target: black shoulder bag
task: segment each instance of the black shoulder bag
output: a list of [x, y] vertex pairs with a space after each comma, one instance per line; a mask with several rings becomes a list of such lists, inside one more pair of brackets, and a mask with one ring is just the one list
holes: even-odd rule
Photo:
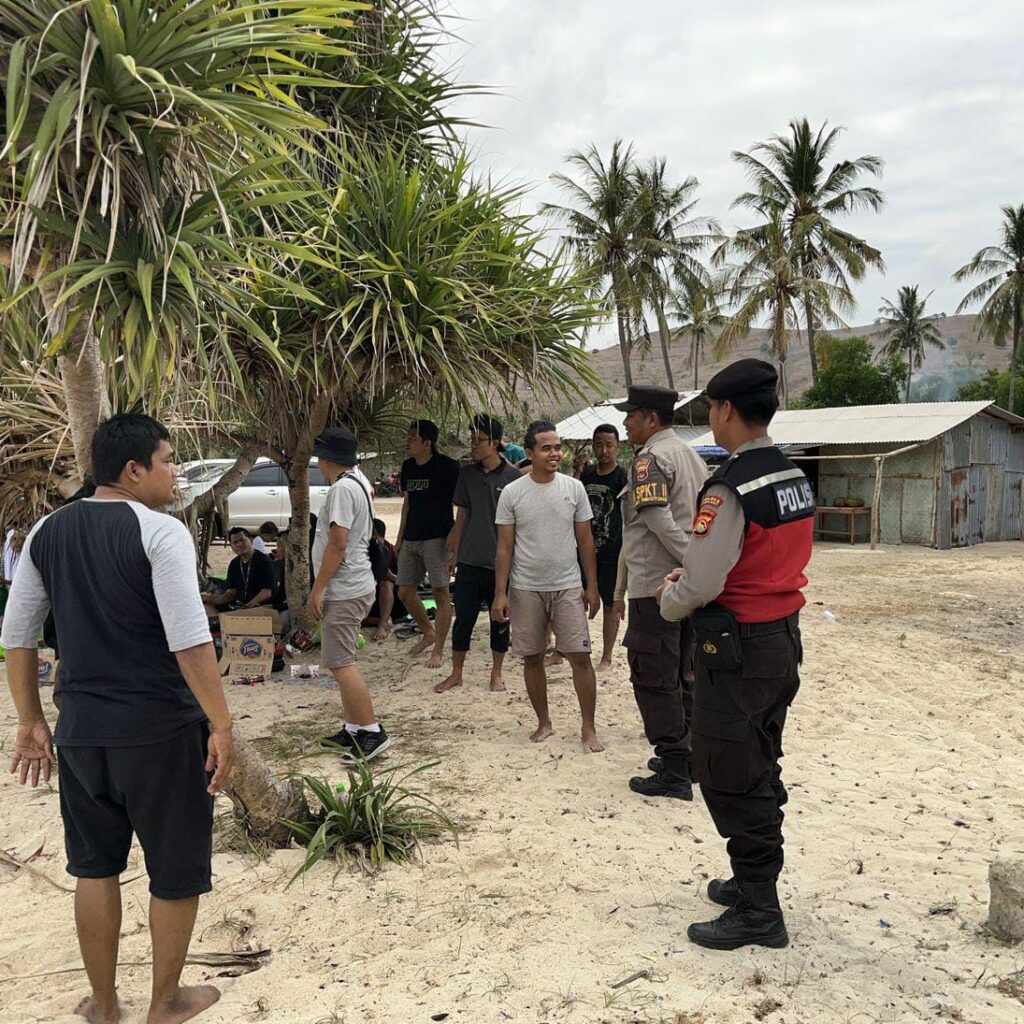
[[390, 558], [387, 549], [373, 537], [373, 509], [370, 497], [366, 489], [356, 477], [350, 474], [345, 474], [347, 478], [353, 480], [366, 499], [370, 523], [370, 536], [367, 547], [368, 555], [371, 569], [375, 582], [379, 582], [386, 578], [390, 570]]

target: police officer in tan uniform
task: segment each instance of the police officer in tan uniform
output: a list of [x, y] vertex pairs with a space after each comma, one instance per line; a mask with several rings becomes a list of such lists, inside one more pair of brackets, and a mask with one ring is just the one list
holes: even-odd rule
[[689, 542], [696, 497], [707, 475], [703, 461], [671, 429], [678, 392], [664, 387], [646, 385], [629, 388], [627, 400], [615, 407], [627, 413], [625, 420], [627, 439], [636, 450], [622, 504], [623, 540], [616, 591], [616, 608], [623, 615], [628, 594], [628, 618], [623, 644], [627, 649], [631, 680], [648, 741], [653, 745], [655, 757], [647, 763], [652, 775], [632, 777], [629, 788], [641, 795], [693, 800], [688, 763], [690, 742], [687, 718], [688, 697], [681, 658], [689, 639], [688, 625], [664, 620], [654, 597], [666, 574], [682, 563]]

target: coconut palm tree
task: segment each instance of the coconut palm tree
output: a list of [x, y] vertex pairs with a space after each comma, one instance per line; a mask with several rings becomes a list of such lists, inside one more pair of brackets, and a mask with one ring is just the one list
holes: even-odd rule
[[[882, 160], [870, 155], [828, 164], [843, 128], [823, 125], [815, 133], [806, 118], [791, 120], [789, 136], [773, 136], [769, 141], [755, 144], [749, 152], [734, 152], [731, 156], [745, 168], [753, 188], [736, 199], [733, 205], [749, 208], [766, 215], [775, 207], [784, 213], [783, 223], [791, 241], [800, 241], [795, 255], [800, 276], [804, 281], [821, 280], [827, 287], [819, 291], [819, 301], [832, 294], [842, 297], [844, 307], [852, 304], [850, 282], [862, 279], [868, 267], [885, 268], [881, 253], [863, 239], [838, 227], [834, 222], [838, 216], [864, 210], [880, 211], [886, 200], [876, 187], [856, 184], [862, 175], [881, 176]], [[820, 321], [815, 320], [816, 309], [809, 289], [804, 292], [803, 309], [813, 382], [817, 380], [815, 333]]]
[[984, 278], [969, 291], [957, 308], [957, 314], [977, 302], [983, 302], [980, 313], [980, 326], [998, 339], [1011, 335], [1011, 352], [1008, 408], [1014, 409], [1016, 378], [1020, 356], [1020, 345], [1024, 321], [1024, 203], [1016, 206], [1005, 205], [1000, 209], [1004, 217], [999, 244], [985, 247], [978, 251], [969, 263], [959, 269], [953, 276], [954, 281], [961, 282], [980, 277]]
[[563, 173], [555, 173], [551, 179], [568, 198], [569, 205], [543, 204], [540, 210], [563, 224], [568, 244], [593, 281], [592, 292], [615, 317], [626, 385], [632, 385], [631, 356], [636, 334], [635, 325], [642, 321], [643, 287], [636, 274], [637, 252], [643, 241], [641, 234], [648, 211], [644, 198], [637, 186], [637, 168], [632, 147], [617, 139], [606, 162], [593, 144], [585, 151], [574, 151], [566, 158], [571, 167], [581, 172], [581, 182]]
[[896, 302], [884, 299], [877, 322], [887, 325], [879, 335], [884, 342], [881, 353], [884, 357], [901, 359], [907, 363], [907, 374], [905, 388], [905, 402], [910, 402], [911, 379], [914, 371], [922, 366], [925, 356], [925, 344], [941, 350], [945, 348], [940, 332], [933, 317], [925, 316], [926, 303], [931, 294], [920, 298], [917, 285], [899, 287]]
[[729, 301], [734, 308], [726, 325], [716, 338], [713, 351], [716, 359], [724, 359], [739, 339], [746, 336], [752, 328], [766, 321], [771, 339], [771, 351], [779, 365], [782, 404], [788, 404], [788, 385], [786, 367], [791, 335], [800, 333], [799, 313], [808, 308], [820, 323], [839, 323], [838, 311], [845, 311], [851, 302], [843, 287], [803, 274], [802, 237], [792, 238], [781, 207], [768, 208], [768, 222], [753, 229], [743, 230], [716, 250], [713, 259], [720, 266], [731, 253], [740, 259], [726, 271]]
[[244, 329], [270, 352], [274, 343], [246, 313], [247, 300], [235, 274], [253, 240], [235, 237], [230, 220], [240, 210], [259, 207], [262, 184], [287, 175], [285, 151], [309, 146], [302, 136], [320, 122], [288, 100], [286, 89], [324, 81], [311, 67], [318, 57], [343, 55], [346, 48], [324, 33], [343, 31], [361, 5], [351, 0], [304, 0], [278, 5], [249, 0], [226, 4], [218, 0], [95, 0], [70, 5], [61, 0], [0, 0], [0, 36], [7, 111], [0, 147], [8, 168], [0, 192], [9, 245], [14, 304], [37, 287], [47, 307], [47, 355], [58, 355], [79, 471], [88, 471], [90, 438], [105, 407], [103, 360], [120, 359], [137, 394], [158, 391], [173, 376], [183, 354], [207, 334], [221, 339], [220, 356], [230, 363], [226, 326]]
[[706, 339], [712, 331], [725, 325], [729, 319], [720, 309], [720, 300], [725, 288], [723, 279], [716, 275], [705, 284], [694, 282], [676, 289], [672, 296], [672, 314], [676, 322], [676, 330], [678, 334], [689, 332], [691, 339], [691, 363], [693, 371], [693, 390], [699, 390], [699, 369]]
[[692, 217], [697, 201], [694, 196], [699, 183], [692, 175], [676, 185], [669, 182], [665, 158], [654, 158], [634, 171], [634, 182], [643, 210], [642, 222], [637, 233], [634, 276], [642, 291], [644, 301], [655, 313], [668, 387], [675, 388], [669, 356], [669, 345], [675, 337], [668, 324], [667, 311], [674, 286], [699, 290], [708, 283], [708, 272], [699, 259], [700, 253], [720, 238], [720, 228], [713, 219]]

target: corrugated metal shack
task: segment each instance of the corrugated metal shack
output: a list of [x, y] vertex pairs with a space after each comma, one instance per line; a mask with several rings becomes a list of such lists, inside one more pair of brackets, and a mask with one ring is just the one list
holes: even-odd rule
[[[771, 423], [770, 434], [811, 475], [819, 506], [833, 506], [837, 498], [860, 498], [872, 511], [872, 542], [925, 544], [942, 549], [972, 545], [986, 541], [1024, 539], [1022, 516], [1022, 482], [1024, 478], [1024, 419], [985, 401], [870, 406], [780, 411]], [[713, 443], [709, 434], [695, 440], [694, 447]]]
[[[606, 423], [613, 425], [619, 430], [621, 439], [625, 441], [624, 413], [615, 408], [615, 403], [625, 401], [625, 396], [582, 409], [558, 423], [557, 430], [562, 441], [588, 441], [592, 439], [594, 429], [599, 425]], [[709, 402], [703, 390], [682, 392], [676, 404], [674, 423], [676, 431], [688, 442], [697, 436], [705, 433], [708, 422]], [[694, 425], [701, 429], [694, 430]]]

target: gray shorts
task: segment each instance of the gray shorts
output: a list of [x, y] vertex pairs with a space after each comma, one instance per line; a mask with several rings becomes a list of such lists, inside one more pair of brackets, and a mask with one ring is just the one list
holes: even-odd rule
[[448, 570], [448, 555], [447, 542], [444, 537], [421, 541], [404, 541], [398, 556], [397, 586], [419, 586], [426, 575], [430, 588], [437, 589], [447, 587], [450, 582], [450, 574]]
[[554, 631], [557, 651], [565, 654], [590, 653], [592, 648], [586, 609], [583, 600], [583, 588], [578, 587], [559, 591], [538, 592], [509, 588], [510, 605], [511, 649], [514, 654], [524, 657], [544, 653], [547, 645], [547, 628], [550, 623]]
[[372, 590], [362, 597], [340, 600], [324, 600], [323, 605], [323, 617], [321, 631], [321, 666], [329, 670], [346, 668], [356, 663], [357, 641], [359, 630], [373, 603], [377, 591]]

